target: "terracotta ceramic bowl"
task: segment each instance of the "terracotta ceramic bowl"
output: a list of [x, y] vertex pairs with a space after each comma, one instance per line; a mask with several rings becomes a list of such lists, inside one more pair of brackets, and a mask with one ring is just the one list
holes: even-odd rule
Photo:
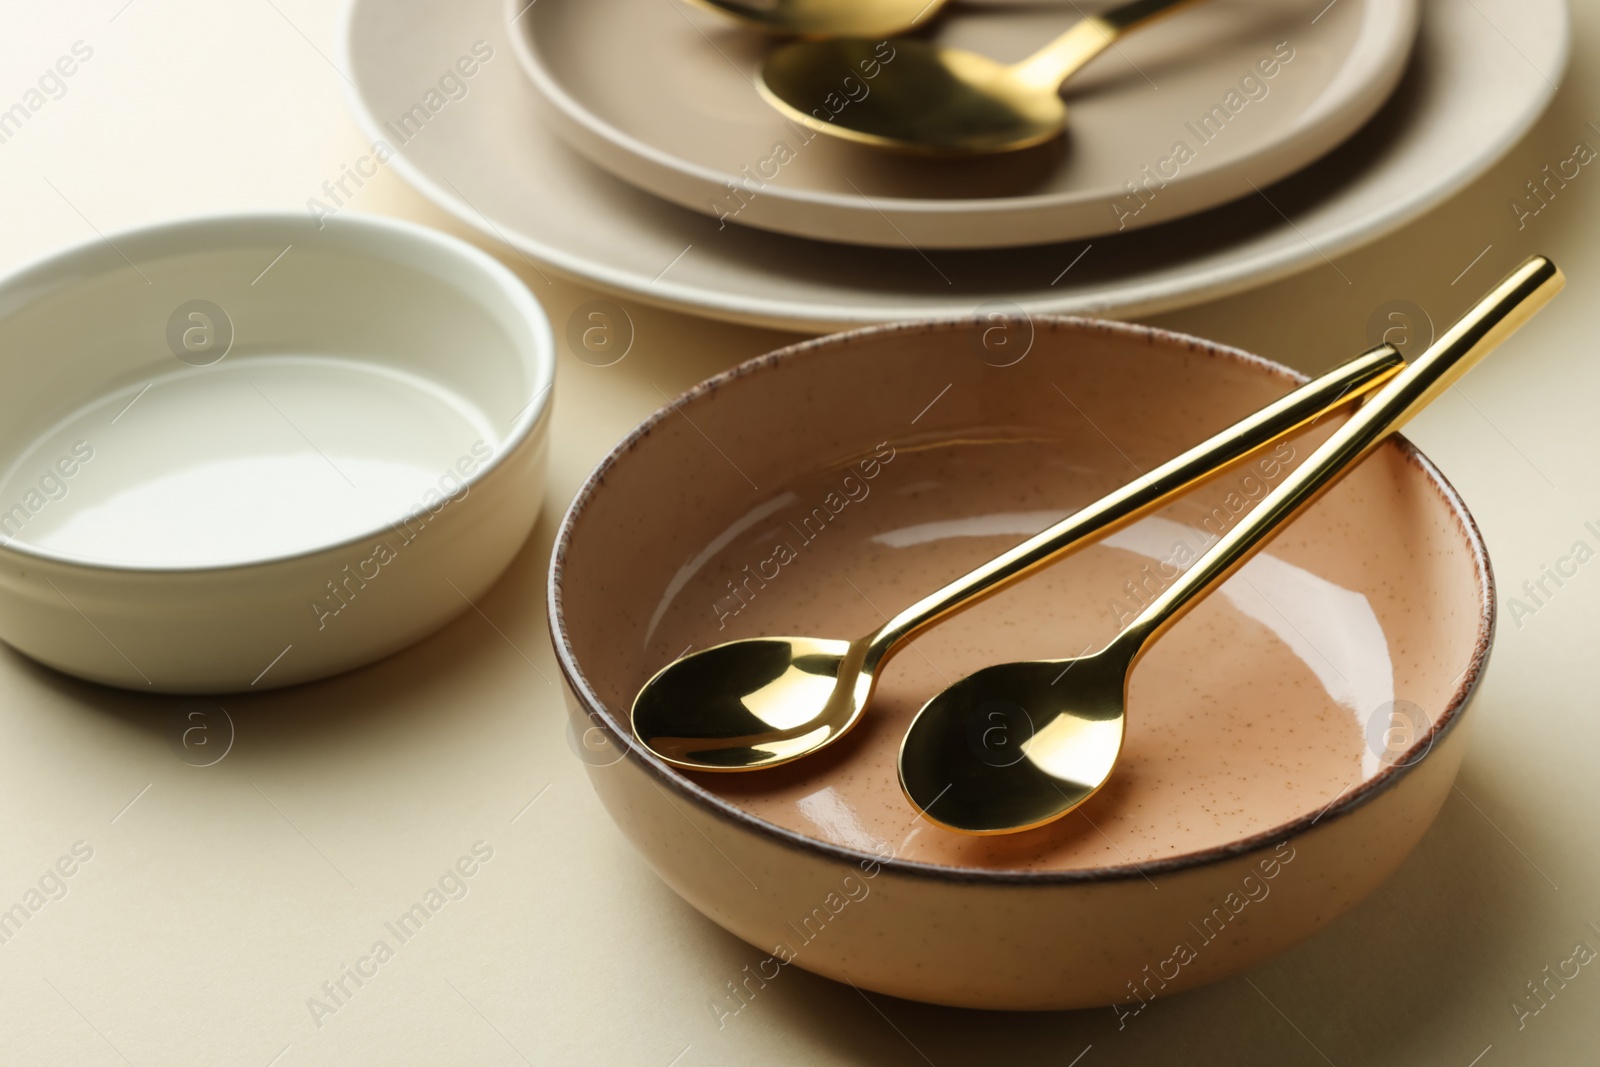
[[1127, 740], [1114, 781], [1074, 815], [1029, 833], [984, 839], [951, 834], [922, 821], [897, 789], [894, 753], [914, 710], [945, 685], [992, 661], [1070, 656], [1098, 646], [1313, 448], [1335, 419], [924, 635], [890, 664], [864, 724], [825, 754], [763, 774], [692, 776], [668, 768], [628, 742], [630, 700], [651, 673], [689, 648], [757, 634], [857, 637], [931, 589], [1288, 390], [1301, 376], [1248, 354], [1170, 333], [1090, 320], [922, 324], [865, 330], [782, 349], [706, 382], [643, 423], [593, 473], [566, 514], [552, 561], [550, 628], [570, 696], [577, 747], [611, 816], [672, 888], [712, 919], [770, 956], [743, 979], [751, 992], [792, 965], [891, 995], [973, 1008], [1052, 1009], [1144, 1001], [1236, 973], [1302, 940], [1368, 895], [1413, 848], [1448, 794], [1466, 742], [1458, 721], [1488, 659], [1495, 603], [1488, 561], [1469, 513], [1438, 471], [1403, 439], [1384, 446], [1158, 643], [1131, 680]]

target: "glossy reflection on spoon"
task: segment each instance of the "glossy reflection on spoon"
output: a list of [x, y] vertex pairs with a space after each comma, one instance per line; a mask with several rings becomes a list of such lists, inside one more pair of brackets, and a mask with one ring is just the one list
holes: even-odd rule
[[819, 132], [882, 148], [937, 155], [970, 155], [1012, 151], [1037, 145], [1057, 136], [1065, 126], [1068, 110], [1057, 92], [1064, 81], [1126, 33], [1195, 0], [1138, 0], [1082, 20], [1044, 48], [1016, 64], [1004, 64], [976, 53], [908, 39], [874, 40], [869, 36], [793, 42], [773, 52], [762, 66], [758, 86], [768, 102], [791, 119]]

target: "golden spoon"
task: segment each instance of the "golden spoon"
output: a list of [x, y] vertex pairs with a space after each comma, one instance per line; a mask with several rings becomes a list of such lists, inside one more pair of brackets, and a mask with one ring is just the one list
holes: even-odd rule
[[942, 8], [946, 0], [763, 0], [689, 0], [697, 6], [730, 18], [748, 27], [772, 34], [805, 37], [854, 37], [880, 39], [906, 33], [928, 20]]
[[1124, 735], [1128, 678], [1143, 653], [1196, 603], [1235, 572], [1278, 531], [1525, 322], [1564, 286], [1564, 276], [1549, 260], [1535, 256], [1512, 273], [1407, 368], [1398, 373], [1226, 535], [1100, 652], [1072, 659], [1002, 664], [981, 669], [939, 693], [920, 710], [903, 740], [899, 757], [900, 780], [907, 797], [932, 822], [958, 832], [986, 835], [1024, 831], [1058, 819], [1084, 802], [1105, 784], [1118, 757]]
[[882, 666], [906, 640], [942, 619], [989, 596], [1093, 538], [1106, 535], [1320, 415], [1376, 387], [1404, 364], [1395, 349], [1385, 344], [1303, 386], [1224, 431], [917, 602], [865, 637], [850, 641], [794, 637], [762, 637], [723, 643], [674, 661], [653, 676], [636, 697], [632, 711], [633, 733], [645, 747], [673, 766], [703, 771], [747, 771], [776, 766], [806, 756], [837, 740], [861, 719]]
[[769, 103], [793, 120], [819, 132], [874, 146], [935, 155], [974, 155], [1010, 151], [1040, 144], [1058, 135], [1066, 124], [1067, 110], [1057, 91], [1063, 82], [1126, 32], [1196, 0], [1135, 0], [1082, 20], [1041, 50], [1009, 66], [978, 54], [910, 39], [874, 40], [869, 37], [792, 42], [774, 51], [764, 63], [757, 86]]

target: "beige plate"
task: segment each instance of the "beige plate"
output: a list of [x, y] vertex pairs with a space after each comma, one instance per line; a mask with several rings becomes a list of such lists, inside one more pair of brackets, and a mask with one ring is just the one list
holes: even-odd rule
[[[501, 0], [354, 0], [347, 12], [340, 65], [355, 83], [349, 99], [368, 134], [401, 150], [388, 164], [459, 218], [543, 265], [616, 292], [714, 317], [812, 331], [906, 318], [966, 315], [987, 300], [1003, 298], [1028, 311], [1148, 314], [1236, 291], [1313, 266], [1395, 229], [1480, 174], [1517, 140], [1545, 107], [1566, 61], [1569, 22], [1562, 0], [1425, 0], [1415, 59], [1392, 100], [1369, 125], [1325, 159], [1269, 190], [1275, 208], [1257, 197], [1147, 230], [1078, 244], [999, 251], [918, 251], [836, 246], [728, 225], [645, 194], [573, 155], [550, 128], [550, 114], [512, 58]], [[492, 54], [450, 99], [439, 83], [477, 40]], [[423, 132], [399, 136], [399, 122], [421, 108]]]
[[[578, 151], [609, 171], [673, 202], [745, 225], [819, 239], [890, 247], [987, 248], [1047, 243], [1145, 227], [1239, 198], [1295, 172], [1346, 139], [1379, 108], [1401, 78], [1417, 30], [1418, 0], [1212, 0], [1131, 35], [1068, 82], [1068, 136], [1029, 151], [969, 161], [915, 159], [818, 137], [791, 124], [762, 100], [752, 81], [770, 42], [675, 0], [544, 0], [513, 22], [512, 43], [538, 91], [554, 106], [553, 127]], [[1079, 19], [1071, 4], [1051, 3], [953, 9], [933, 30], [933, 40], [1007, 62], [1021, 59]], [[838, 109], [873, 88], [867, 75], [839, 89]], [[508, 0], [508, 21], [527, 8], [526, 0]]]
[[[1430, 464], [1401, 438], [1381, 447], [1164, 637], [1132, 673], [1126, 735], [1116, 776], [1075, 814], [1037, 830], [995, 838], [946, 833], [922, 819], [901, 794], [894, 771], [900, 738], [919, 706], [950, 683], [992, 662], [1075, 655], [1100, 645], [1310, 453], [1333, 419], [919, 637], [884, 669], [871, 713], [841, 742], [807, 760], [750, 775], [683, 774], [628, 744], [627, 708], [650, 673], [686, 649], [755, 635], [850, 635], [1287, 391], [1298, 375], [1241, 353], [1161, 331], [1080, 320], [1039, 319], [1028, 355], [1014, 362], [982, 344], [989, 322], [891, 327], [819, 340], [747, 363], [689, 392], [626, 438], [580, 489], [556, 539], [550, 625], [594, 786], [625, 833], [676, 892], [763, 953], [791, 953], [797, 966], [893, 995], [980, 1008], [1072, 1008], [1173, 992], [1239, 971], [1309, 935], [1367, 895], [1414, 847], [1448, 793], [1465, 743], [1460, 714], [1489, 654], [1494, 598], [1483, 546], [1461, 502]], [[974, 749], [1005, 759], [999, 737], [1024, 727], [1004, 712], [972, 722]]]

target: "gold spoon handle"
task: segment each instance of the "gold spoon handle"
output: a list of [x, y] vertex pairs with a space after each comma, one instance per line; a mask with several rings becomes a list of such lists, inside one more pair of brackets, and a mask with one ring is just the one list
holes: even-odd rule
[[1043, 48], [1014, 65], [1011, 70], [1015, 76], [1040, 89], [1053, 90], [1127, 32], [1197, 0], [1134, 0], [1097, 15], [1086, 17]]
[[1381, 345], [1308, 383], [1207, 440], [1018, 545], [900, 612], [870, 637], [865, 666], [874, 670], [898, 644], [952, 613], [972, 605], [1010, 585], [1092, 538], [1103, 536], [1170, 501], [1174, 497], [1337, 406], [1375, 389], [1404, 365], [1399, 353], [1389, 345]]
[[1565, 284], [1564, 276], [1548, 258], [1532, 257], [1499, 284], [1408, 367], [1399, 373], [1366, 403], [1240, 523], [1189, 568], [1188, 572], [1141, 613], [1112, 643], [1122, 647], [1130, 664], [1205, 595], [1243, 566], [1275, 533], [1312, 503], [1424, 407], [1428, 405], [1546, 304]]

